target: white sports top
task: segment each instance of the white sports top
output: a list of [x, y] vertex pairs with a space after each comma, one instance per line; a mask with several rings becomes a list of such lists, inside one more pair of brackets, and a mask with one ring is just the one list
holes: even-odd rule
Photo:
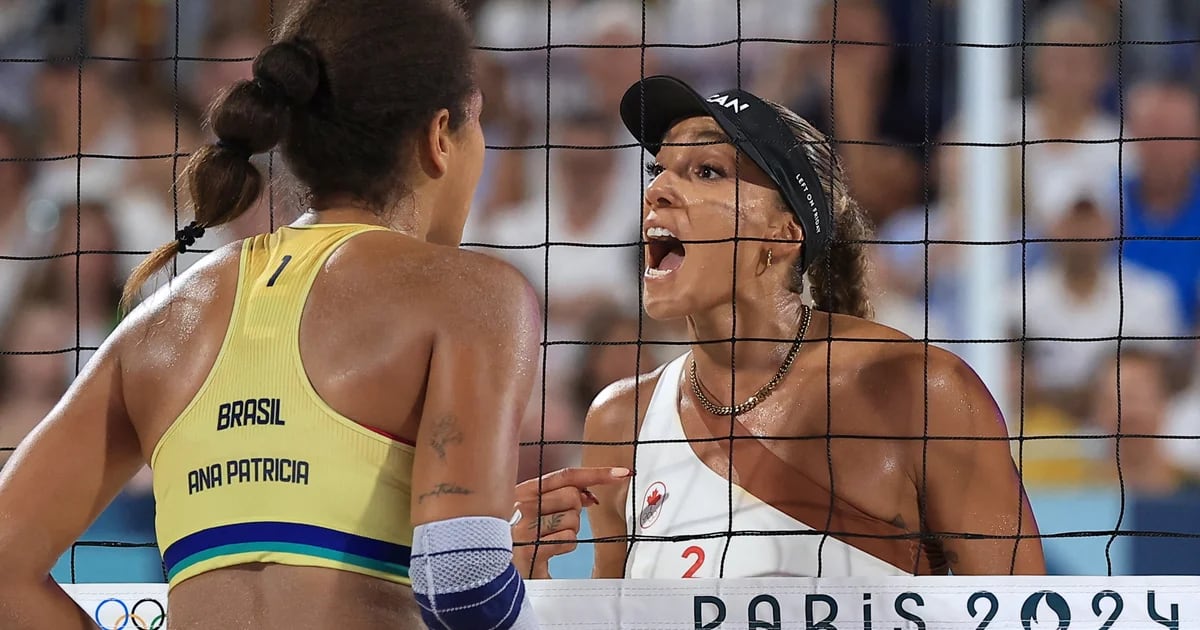
[[[685, 436], [678, 411], [681, 378], [689, 353], [666, 365], [652, 395], [636, 448], [636, 474], [631, 492], [639, 505], [635, 513], [627, 515], [627, 534], [639, 536], [630, 551], [627, 578], [738, 578], [776, 576], [818, 576], [818, 549], [821, 555], [820, 577], [859, 576], [905, 576], [911, 574], [833, 537], [814, 534], [773, 536], [765, 535], [739, 535], [729, 538], [721, 534], [727, 531], [817, 531], [759, 499], [736, 484], [732, 484], [732, 529], [729, 514], [730, 482], [697, 458]], [[677, 541], [646, 540], [642, 538], [705, 536]]]

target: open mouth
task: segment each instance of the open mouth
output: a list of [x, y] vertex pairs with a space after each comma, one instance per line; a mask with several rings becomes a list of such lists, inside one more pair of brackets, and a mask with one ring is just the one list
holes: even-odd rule
[[665, 277], [679, 268], [682, 264], [686, 253], [683, 243], [671, 232], [665, 228], [655, 226], [646, 229], [647, 251], [647, 267], [645, 275], [651, 278], [658, 278]]

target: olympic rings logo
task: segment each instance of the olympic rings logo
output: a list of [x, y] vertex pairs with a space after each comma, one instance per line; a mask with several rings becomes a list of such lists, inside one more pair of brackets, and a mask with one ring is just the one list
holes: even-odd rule
[[166, 620], [166, 610], [160, 602], [151, 598], [144, 598], [137, 601], [130, 607], [123, 600], [115, 598], [109, 598], [100, 602], [97, 606], [94, 613], [94, 619], [102, 630], [160, 630], [164, 627]]

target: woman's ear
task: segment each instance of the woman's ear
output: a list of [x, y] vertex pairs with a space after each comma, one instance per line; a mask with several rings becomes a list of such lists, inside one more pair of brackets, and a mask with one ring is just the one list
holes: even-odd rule
[[427, 175], [432, 178], [438, 178], [442, 176], [448, 171], [452, 144], [449, 110], [441, 109], [433, 117], [427, 125], [420, 137], [420, 144], [418, 153], [422, 168]]
[[779, 224], [769, 237], [773, 242], [765, 244], [774, 250], [775, 261], [786, 260], [792, 260], [799, 255], [804, 239], [804, 233], [794, 216], [789, 213], [786, 220]]

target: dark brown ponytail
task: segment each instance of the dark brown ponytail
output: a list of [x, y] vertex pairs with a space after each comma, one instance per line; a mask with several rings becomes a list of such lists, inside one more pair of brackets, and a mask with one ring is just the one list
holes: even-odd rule
[[217, 139], [217, 143], [203, 146], [192, 155], [182, 174], [192, 201], [193, 222], [177, 234], [177, 239], [158, 248], [139, 264], [125, 284], [121, 302], [122, 309], [128, 310], [136, 300], [143, 285], [207, 229], [228, 223], [238, 218], [257, 201], [263, 186], [263, 178], [258, 168], [249, 161], [252, 155], [270, 151], [285, 138], [293, 112], [307, 105], [317, 91], [320, 80], [320, 66], [314, 52], [308, 47], [296, 41], [283, 41], [269, 46], [260, 53], [253, 63], [253, 81], [239, 81], [224, 92], [209, 111], [207, 121]]
[[[811, 282], [811, 294], [817, 309], [865, 318], [873, 317], [867, 286], [869, 261], [866, 246], [872, 232], [867, 216], [850, 194], [840, 160], [825, 136], [807, 121], [785, 107], [768, 101], [800, 141], [806, 142], [810, 159], [831, 202], [834, 220], [834, 240], [826, 256], [812, 264], [806, 272]], [[796, 292], [803, 292], [805, 273], [797, 267], [794, 271], [791, 289]]]

